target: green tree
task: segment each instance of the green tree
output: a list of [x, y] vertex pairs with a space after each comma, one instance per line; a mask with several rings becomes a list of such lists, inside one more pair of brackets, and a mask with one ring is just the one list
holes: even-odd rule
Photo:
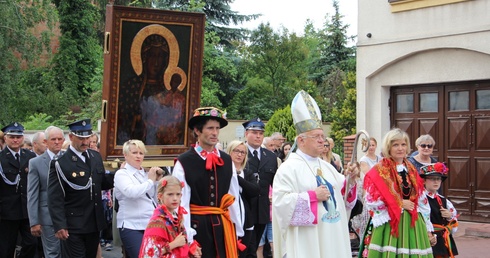
[[256, 78], [251, 78], [248, 82], [244, 89], [239, 92], [234, 96], [229, 105], [227, 109], [228, 114], [228, 118], [233, 119], [242, 119], [246, 120], [250, 119], [254, 117], [258, 117], [264, 120], [268, 120], [273, 114], [275, 110], [272, 104], [271, 100], [270, 91], [268, 90], [264, 81]]
[[348, 61], [350, 59], [355, 56], [355, 48], [347, 45], [355, 38], [352, 36], [347, 36], [347, 30], [350, 25], [345, 25], [342, 21], [343, 15], [340, 13], [338, 0], [332, 0], [333, 5], [335, 12], [331, 17], [327, 17], [324, 28], [318, 32], [318, 34], [320, 41], [318, 45], [318, 50], [320, 55], [311, 67], [310, 73], [313, 79], [319, 84], [323, 82], [325, 77], [332, 72], [335, 67], [338, 67], [342, 70], [349, 70], [356, 67], [352, 67], [352, 62]]
[[319, 56], [314, 56], [312, 64], [309, 66], [310, 76], [316, 83], [319, 95], [315, 98], [322, 111], [322, 117], [324, 121], [332, 121], [332, 109], [339, 106], [346, 97], [346, 91], [343, 87], [342, 82], [346, 72], [355, 71], [355, 48], [348, 46], [349, 42], [355, 37], [347, 36], [347, 30], [350, 25], [344, 25], [342, 21], [343, 15], [340, 14], [338, 0], [332, 1], [335, 12], [333, 16], [327, 18], [324, 28], [318, 32], [319, 42], [318, 46]]
[[[66, 96], [71, 97], [78, 103], [93, 92], [101, 89], [101, 85], [92, 82], [102, 80], [101, 68], [103, 64], [102, 53], [102, 49], [97, 39], [97, 31], [96, 26], [99, 19], [99, 13], [97, 7], [88, 1], [84, 0], [67, 0], [56, 2], [60, 18], [60, 25], [61, 35], [59, 39], [60, 45], [57, 53], [54, 59], [53, 74], [59, 90], [65, 92]], [[95, 80], [94, 77], [100, 77]]]
[[[47, 114], [50, 120], [54, 117], [59, 117], [66, 112], [66, 110], [70, 103], [63, 93], [59, 91], [55, 83], [54, 84], [55, 79], [52, 76], [51, 66], [46, 66], [32, 67], [23, 71], [18, 83], [17, 93], [15, 98], [9, 99], [10, 103], [16, 106], [17, 114], [26, 114], [26, 117], [36, 116], [36, 114]], [[24, 116], [18, 116], [17, 120], [23, 120]], [[30, 103], [27, 106], [26, 103]]]
[[331, 132], [331, 136], [334, 140], [334, 142], [342, 142], [344, 137], [351, 135], [356, 133], [356, 76], [355, 72], [348, 72], [345, 77], [342, 83], [346, 91], [346, 97], [341, 103], [338, 107], [333, 108], [332, 113]]
[[275, 132], [279, 132], [289, 141], [293, 141], [296, 135], [296, 130], [293, 121], [290, 104], [284, 108], [277, 110], [271, 117], [268, 121], [265, 128], [265, 134], [270, 135]]
[[[19, 95], [20, 87], [19, 82], [23, 75], [23, 71], [40, 64], [42, 59], [40, 57], [42, 53], [49, 57], [49, 45], [52, 34], [52, 29], [57, 19], [56, 10], [48, 0], [11, 0], [7, 1], [0, 1], [0, 87], [2, 90], [2, 97], [0, 101], [0, 105], [3, 109], [0, 113], [0, 124], [6, 124], [16, 120], [23, 120], [28, 114], [20, 111], [33, 100], [30, 99], [26, 102], [20, 102], [16, 100]], [[38, 26], [41, 22], [45, 27]]]
[[238, 92], [238, 89], [244, 88], [239, 85], [240, 75], [237, 67], [238, 58], [235, 53], [228, 48], [219, 45], [220, 39], [214, 32], [207, 32], [205, 36], [204, 62], [203, 73], [201, 103], [202, 106], [210, 106], [225, 107], [229, 105], [232, 96]]
[[198, 11], [198, 8], [205, 13], [207, 22], [206, 32], [214, 32], [221, 39], [220, 44], [226, 45], [230, 45], [233, 40], [243, 40], [247, 37], [248, 30], [229, 26], [234, 25], [239, 25], [244, 22], [254, 20], [261, 15], [256, 14], [248, 15], [243, 15], [231, 9], [230, 4], [235, 0], [157, 0], [153, 0], [150, 4], [156, 8], [169, 10], [192, 11]]
[[[305, 61], [308, 55], [308, 49], [305, 45], [302, 37], [298, 37], [295, 33], [290, 34], [287, 29], [283, 28], [279, 32], [275, 32], [269, 24], [261, 24], [258, 28], [252, 32], [250, 40], [250, 45], [245, 56], [246, 56], [247, 74], [251, 77], [258, 77], [266, 83], [266, 95], [261, 95], [260, 98], [265, 98], [272, 104], [272, 111], [288, 105], [298, 90], [305, 88], [308, 84], [306, 71], [304, 68], [306, 64]], [[265, 120], [270, 117], [264, 117]]]
[[44, 113], [36, 113], [38, 114], [31, 115], [28, 117], [26, 121], [22, 122], [23, 126], [24, 126], [25, 130], [45, 130], [48, 126], [52, 125], [53, 117], [50, 116]]

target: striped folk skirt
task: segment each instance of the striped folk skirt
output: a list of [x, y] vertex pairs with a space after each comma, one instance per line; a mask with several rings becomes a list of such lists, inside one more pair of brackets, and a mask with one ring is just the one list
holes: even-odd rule
[[364, 235], [359, 252], [359, 257], [376, 258], [384, 257], [401, 258], [411, 258], [415, 257], [426, 258], [433, 258], [432, 249], [429, 240], [425, 221], [420, 213], [414, 227], [411, 227], [411, 215], [406, 211], [403, 212], [400, 218], [399, 229], [399, 233], [398, 237], [394, 237], [391, 233], [391, 226], [388, 222], [374, 229], [370, 220]]

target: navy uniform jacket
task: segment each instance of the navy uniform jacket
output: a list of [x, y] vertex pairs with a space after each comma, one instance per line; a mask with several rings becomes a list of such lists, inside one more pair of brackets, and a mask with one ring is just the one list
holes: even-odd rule
[[260, 149], [260, 163], [257, 163], [256, 159], [253, 158], [253, 154], [248, 150], [248, 160], [244, 170], [244, 175], [246, 180], [252, 182], [257, 182], [258, 179], [260, 190], [259, 196], [251, 199], [251, 220], [256, 224], [266, 224], [270, 222], [270, 209], [269, 190], [269, 186], [272, 186], [273, 179], [278, 167], [276, 154], [262, 147]]
[[240, 176], [236, 176], [238, 177], [239, 186], [242, 188], [241, 197], [241, 201], [243, 201], [245, 211], [244, 230], [253, 226], [254, 226], [254, 221], [252, 221], [251, 214], [252, 207], [251, 206], [252, 200], [256, 199], [258, 197], [260, 190], [259, 186], [256, 181], [248, 181]]
[[[61, 157], [51, 162], [48, 183], [48, 208], [51, 215], [55, 232], [61, 229], [67, 229], [69, 233], [74, 233], [81, 234], [97, 232], [102, 230], [107, 227], [101, 198], [101, 190], [107, 190], [113, 188], [113, 182], [114, 174], [105, 174], [105, 170], [103, 164], [101, 156], [98, 152], [89, 149], [90, 167], [78, 156], [69, 148]], [[82, 186], [86, 186], [91, 176], [92, 178], [92, 185], [88, 189], [82, 190], [76, 190], [67, 183], [58, 173], [55, 167], [56, 162], [60, 165], [63, 174], [68, 181], [77, 185]]]
[[30, 159], [36, 157], [34, 153], [25, 149], [20, 149], [20, 168], [15, 158], [7, 147], [0, 152], [0, 160], [4, 175], [10, 182], [15, 182], [17, 175], [20, 174], [20, 180], [18, 185], [9, 185], [0, 177], [0, 219], [13, 220], [28, 219], [27, 206], [27, 185], [28, 165]]

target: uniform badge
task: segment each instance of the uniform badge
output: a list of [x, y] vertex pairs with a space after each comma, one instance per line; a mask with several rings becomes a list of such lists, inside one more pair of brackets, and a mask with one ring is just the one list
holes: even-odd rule
[[81, 174], [79, 175], [83, 177], [85, 174], [84, 170], [83, 172], [82, 170], [79, 174]]
[[72, 177], [76, 178], [77, 177], [77, 173], [75, 172], [73, 172], [72, 175]]
[[86, 124], [86, 121], [84, 121], [86, 120], [82, 121], [82, 126], [84, 126], [85, 128]]
[[72, 161], [75, 161], [76, 163], [77, 159], [77, 158], [74, 154], [72, 157]]

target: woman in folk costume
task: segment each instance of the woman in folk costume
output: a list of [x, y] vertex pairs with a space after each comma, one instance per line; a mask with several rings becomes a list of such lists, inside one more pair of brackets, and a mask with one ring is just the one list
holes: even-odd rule
[[[322, 127], [320, 111], [314, 99], [304, 91], [300, 91], [295, 97], [291, 105], [293, 120], [298, 133], [295, 144], [298, 148], [296, 152], [292, 152], [284, 163], [277, 170], [273, 183], [272, 206], [272, 219], [274, 242], [274, 257], [302, 258], [323, 257], [351, 257], [350, 242], [348, 231], [348, 218], [346, 214], [346, 208], [350, 209], [355, 205], [356, 197], [356, 184], [346, 187], [346, 177], [336, 171], [334, 167], [320, 158], [326, 139]], [[359, 170], [354, 166], [349, 165], [346, 174], [348, 178], [352, 177], [352, 182]], [[344, 189], [348, 189], [347, 202], [343, 199]]]
[[367, 173], [364, 180], [364, 189], [366, 190], [365, 203], [372, 217], [371, 222], [368, 226], [360, 249], [360, 257], [433, 257], [431, 245], [436, 244], [436, 237], [432, 234], [433, 228], [429, 220], [430, 210], [424, 190], [423, 181], [413, 165], [407, 161], [406, 156], [410, 149], [408, 134], [400, 129], [396, 128], [389, 131], [383, 139], [383, 154], [384, 158]]
[[427, 191], [428, 202], [431, 208], [430, 220], [434, 227], [434, 234], [437, 235], [437, 244], [432, 247], [433, 253], [435, 258], [442, 258], [453, 257], [458, 254], [455, 242], [453, 238], [453, 234], [456, 233], [458, 225], [457, 212], [452, 203], [442, 195], [438, 194], [441, 185], [447, 177], [448, 170], [444, 163], [438, 162], [437, 163], [424, 166], [420, 168], [420, 175], [425, 181], [425, 187]]
[[183, 216], [188, 212], [180, 205], [183, 185], [176, 177], [170, 176], [166, 176], [159, 181], [157, 194], [160, 205], [155, 209], [154, 213], [149, 222], [144, 234], [139, 255], [140, 258], [153, 257], [157, 258], [164, 257], [172, 258], [193, 257], [201, 257], [201, 249], [196, 240], [189, 244], [187, 242], [186, 233], [183, 221]]

